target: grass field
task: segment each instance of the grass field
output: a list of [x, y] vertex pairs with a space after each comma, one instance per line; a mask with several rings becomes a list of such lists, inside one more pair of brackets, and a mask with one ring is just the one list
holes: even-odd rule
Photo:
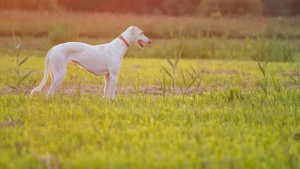
[[[214, 18], [118, 15], [91, 13], [42, 12], [0, 11], [0, 169], [31, 168], [64, 169], [73, 168], [195, 168], [250, 169], [254, 168], [265, 169], [300, 169], [300, 111], [299, 107], [300, 91], [300, 63], [299, 18]], [[43, 77], [44, 64], [46, 52], [54, 45], [51, 39], [57, 35], [62, 36], [72, 28], [77, 29], [69, 38], [91, 44], [98, 44], [110, 41], [130, 25], [136, 25], [143, 29], [145, 33], [154, 42], [143, 50], [136, 47], [130, 47], [123, 60], [118, 80], [115, 102], [103, 99], [104, 78], [91, 75], [72, 64], [68, 65], [66, 76], [53, 98], [45, 98], [50, 82], [49, 78], [43, 89], [31, 97], [23, 92], [39, 84]], [[12, 43], [11, 32], [12, 27], [21, 41], [21, 57], [19, 62], [7, 43]], [[166, 58], [171, 58], [171, 63], [182, 49], [182, 55], [174, 72]], [[18, 85], [18, 71], [22, 77], [32, 70], [37, 70]], [[28, 56], [32, 56], [18, 70], [16, 65]], [[20, 92], [12, 89], [9, 85], [22, 88]]]
[[[196, 60], [179, 60], [179, 66], [184, 70], [189, 70], [189, 63], [196, 69], [199, 61], [203, 81], [200, 86], [207, 88], [202, 94], [196, 90], [186, 93], [162, 94], [161, 82], [164, 74], [160, 64], [168, 68], [166, 60], [162, 59], [124, 59], [118, 81], [116, 101], [112, 102], [102, 99], [103, 78], [90, 75], [73, 65], [69, 65], [67, 75], [55, 98], [46, 99], [45, 94], [50, 85], [45, 86], [42, 92], [31, 98], [21, 95], [12, 95], [6, 85], [13, 84], [15, 80], [14, 71], [10, 65], [14, 63], [12, 56], [1, 57], [0, 72], [2, 91], [0, 98], [0, 140], [0, 168], [267, 168], [300, 168], [300, 130], [299, 126], [300, 116], [299, 104], [300, 94], [299, 88], [295, 85], [289, 75], [297, 78], [292, 67], [296, 64], [282, 63], [269, 63], [267, 70], [269, 78], [269, 91], [267, 96], [261, 91], [258, 81], [262, 76], [256, 62], [248, 61]], [[41, 70], [28, 77], [24, 82], [24, 88], [28, 87], [31, 81], [35, 80], [39, 83], [42, 78], [44, 58], [40, 57], [33, 57], [22, 68], [24, 73], [32, 69]], [[271, 80], [272, 75], [282, 87], [280, 91], [276, 91]], [[167, 78], [167, 84], [171, 85], [171, 81]], [[137, 84], [141, 90], [137, 93]], [[178, 86], [183, 85], [181, 80]]]
[[48, 100], [41, 96], [31, 98], [9, 95], [1, 97], [1, 121], [11, 119], [15, 121], [2, 124], [1, 130], [0, 163], [3, 168], [267, 168], [299, 168], [299, 153], [300, 149], [299, 136], [299, 100], [300, 94], [298, 90], [283, 91], [280, 95], [274, 93], [266, 99], [264, 95], [254, 92], [242, 92], [240, 98], [231, 100], [226, 93], [218, 92], [206, 93], [201, 96], [188, 97], [180, 96], [166, 98], [159, 96], [148, 95], [144, 96], [119, 95], [117, 101], [113, 103], [103, 100], [97, 96], [87, 95], [82, 96], [72, 95], [65, 97], [58, 97]]
[[[204, 36], [200, 36], [192, 39], [188, 38], [160, 39], [151, 39], [154, 43], [150, 45], [147, 45], [147, 49], [143, 50], [140, 49], [136, 46], [130, 48], [126, 53], [125, 58], [160, 58], [160, 59], [168, 57], [173, 58], [176, 49], [178, 53], [182, 48], [182, 58], [189, 59], [195, 59], [199, 58], [204, 59], [249, 60], [255, 60], [254, 55], [256, 52], [251, 43], [251, 42], [259, 46], [257, 39], [231, 39], [226, 36], [218, 38], [217, 37], [211, 38]], [[299, 39], [277, 39], [274, 42], [272, 48], [268, 53], [270, 57], [270, 61], [289, 62], [289, 58], [285, 55], [288, 53], [291, 60], [297, 60], [299, 56], [300, 43]], [[44, 37], [36, 38], [38, 37], [21, 37], [22, 49], [22, 54], [24, 57], [28, 55], [33, 55], [37, 57], [45, 57], [46, 53], [53, 45], [51, 45], [48, 38]], [[0, 55], [7, 56], [13, 54], [8, 44], [12, 42], [12, 37], [0, 37]], [[111, 42], [115, 38], [78, 38], [76, 41], [82, 42], [94, 45]], [[267, 39], [263, 38], [262, 41], [263, 45], [267, 46], [271, 43], [272, 39]]]

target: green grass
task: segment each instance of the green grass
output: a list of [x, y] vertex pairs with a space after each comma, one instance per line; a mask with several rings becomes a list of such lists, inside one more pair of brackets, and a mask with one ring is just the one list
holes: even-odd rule
[[[144, 59], [124, 58], [118, 80], [116, 100], [112, 102], [102, 99], [103, 91], [100, 95], [100, 89], [104, 85], [103, 77], [95, 77], [71, 64], [68, 67], [67, 75], [56, 96], [46, 100], [45, 91], [31, 97], [12, 94], [6, 86], [16, 81], [12, 66], [15, 60], [12, 56], [1, 56], [0, 61], [0, 84], [1, 88], [0, 105], [0, 168], [176, 168], [266, 168], [300, 168], [300, 162], [300, 126], [300, 111], [299, 107], [300, 91], [289, 76], [294, 76], [291, 63], [270, 62], [266, 73], [281, 81], [283, 91], [277, 92], [271, 84], [267, 96], [259, 87], [258, 79], [262, 76], [257, 63], [252, 61], [224, 60], [179, 60], [178, 67], [184, 70], [189, 68], [189, 63], [195, 67], [200, 63], [201, 73], [203, 78], [202, 87], [206, 86], [206, 91], [201, 95], [196, 91], [187, 95], [178, 93], [173, 96], [149, 93], [141, 87], [147, 87], [150, 91], [154, 86], [159, 88], [164, 72], [160, 64], [167, 69], [172, 70], [165, 59]], [[23, 74], [32, 69], [40, 71], [29, 76], [24, 82], [24, 88], [28, 87], [31, 81], [36, 80], [38, 84], [42, 80], [44, 61], [42, 54], [38, 54], [30, 59], [22, 66]], [[122, 92], [121, 88], [128, 88], [137, 89], [140, 85], [139, 94], [132, 92]], [[96, 92], [92, 91], [85, 93], [81, 91], [81, 87], [88, 89], [96, 86], [100, 88]], [[79, 89], [64, 95], [59, 93], [70, 88]], [[167, 76], [167, 84], [171, 86], [172, 82]]]
[[0, 165], [4, 168], [267, 168], [299, 168], [300, 142], [294, 137], [300, 130], [299, 126], [300, 114], [298, 103], [300, 96], [299, 90], [285, 91], [279, 95], [274, 93], [266, 100], [264, 94], [253, 92], [241, 92], [242, 99], [230, 100], [226, 92], [209, 92], [201, 96], [187, 97], [183, 96], [169, 97], [165, 98], [161, 96], [146, 95], [137, 97], [130, 95], [118, 95], [116, 101], [112, 103], [96, 96], [88, 95], [81, 96], [75, 95], [70, 95], [66, 97], [56, 97], [48, 100], [43, 96], [36, 96], [32, 98], [10, 95], [0, 97], [1, 121], [14, 120], [14, 126], [2, 126], [0, 130], [1, 141], [0, 146]]
[[[182, 58], [189, 59], [194, 59], [198, 58], [207, 59], [246, 60], [255, 60], [254, 56], [257, 52], [253, 47], [250, 42], [251, 41], [256, 44], [258, 44], [257, 39], [251, 39], [247, 38], [243, 39], [231, 39], [226, 36], [210, 38], [206, 36], [200, 35], [198, 37], [193, 39], [189, 38], [159, 39], [152, 39], [153, 43], [142, 50], [136, 46], [130, 47], [125, 56], [125, 58], [165, 58], [166, 54], [169, 58], [174, 58], [174, 50], [178, 51], [183, 50], [182, 54]], [[294, 60], [300, 56], [297, 50], [300, 50], [300, 40], [294, 39], [289, 39], [287, 36], [286, 39], [276, 39], [273, 44], [273, 46], [267, 54], [270, 58], [270, 61], [288, 62], [290, 60], [285, 55], [289, 52], [290, 58]], [[30, 54], [39, 57], [44, 57], [49, 49], [54, 46], [50, 44], [50, 40], [44, 37], [40, 38], [29, 37], [21, 38], [22, 46], [22, 54], [25, 56]], [[7, 42], [12, 42], [12, 38], [0, 37], [0, 56], [11, 55], [11, 51]], [[79, 38], [78, 41], [94, 45], [111, 42], [115, 38]], [[262, 44], [266, 45], [270, 43], [272, 39], [261, 38]]]
[[[189, 63], [190, 64], [197, 69], [199, 63], [201, 71], [202, 69], [203, 85], [205, 85], [211, 89], [216, 89], [218, 88], [223, 89], [229, 86], [238, 86], [244, 89], [254, 89], [259, 86], [257, 79], [261, 77], [261, 73], [256, 62], [250, 61], [242, 61], [234, 60], [230, 61], [216, 60], [191, 60], [183, 59], [178, 62], [178, 67], [183, 70], [190, 69]], [[168, 69], [171, 70], [171, 68], [165, 59], [145, 59], [123, 58], [121, 69], [118, 79], [118, 87], [134, 87], [132, 82], [136, 81], [139, 74], [139, 82], [140, 86], [146, 86], [150, 87], [155, 86], [160, 86], [160, 82], [162, 81], [164, 71], [159, 64], [161, 64]], [[70, 86], [74, 88], [82, 86], [99, 86], [100, 89], [104, 82], [104, 77], [96, 77], [79, 68], [71, 63], [68, 65], [66, 77], [59, 88], [66, 89]], [[283, 87], [290, 89], [293, 82], [289, 75], [295, 76], [290, 63], [282, 63], [270, 62], [268, 65], [268, 74], [273, 75], [276, 79], [280, 79], [283, 83]], [[39, 85], [43, 77], [44, 63], [45, 58], [36, 56], [27, 60], [26, 64], [22, 64], [22, 70], [21, 74], [25, 74], [31, 70], [38, 70], [23, 81], [30, 86], [32, 81], [36, 80]], [[7, 85], [15, 84], [17, 80], [13, 66], [16, 58], [8, 57], [2, 57], [0, 64], [0, 85], [3, 89]], [[46, 84], [45, 89], [46, 89], [50, 83], [50, 76]], [[171, 79], [167, 77], [167, 81], [171, 86]], [[177, 72], [179, 80], [181, 77], [180, 72]], [[180, 81], [180, 85], [184, 82]]]

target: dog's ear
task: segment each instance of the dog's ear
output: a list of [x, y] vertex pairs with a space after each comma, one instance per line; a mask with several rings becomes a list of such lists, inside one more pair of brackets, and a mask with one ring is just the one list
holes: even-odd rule
[[134, 35], [137, 33], [138, 29], [137, 27], [133, 26], [131, 26], [131, 34]]

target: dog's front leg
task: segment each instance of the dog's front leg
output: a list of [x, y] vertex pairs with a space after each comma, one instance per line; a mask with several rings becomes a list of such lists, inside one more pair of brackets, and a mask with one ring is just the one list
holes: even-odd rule
[[104, 98], [107, 97], [109, 97], [110, 85], [110, 78], [109, 74], [107, 75], [105, 75], [105, 89]]
[[115, 92], [116, 85], [117, 81], [117, 76], [110, 76], [110, 100], [113, 101], [114, 100]]

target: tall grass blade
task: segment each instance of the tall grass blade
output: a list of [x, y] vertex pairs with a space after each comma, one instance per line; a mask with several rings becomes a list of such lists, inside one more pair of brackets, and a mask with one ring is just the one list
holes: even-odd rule
[[170, 64], [174, 71], [175, 68], [174, 65], [170, 60], [171, 59], [167, 58], [168, 63]]
[[16, 49], [11, 43], [7, 42], [12, 50], [15, 52], [16, 52]]
[[[180, 90], [182, 94], [183, 92], [183, 90], [181, 86], [179, 85], [178, 86]], [[179, 84], [179, 81], [177, 80], [176, 79], [176, 83]]]
[[269, 62], [270, 58], [266, 58], [268, 59], [265, 61], [264, 67], [266, 67]]
[[272, 46], [273, 48], [273, 44], [276, 38], [276, 36], [270, 43], [266, 50], [265, 49], [265, 53], [269, 51], [271, 48]]
[[15, 48], [19, 50], [21, 47], [21, 42], [19, 38], [16, 39], [18, 39], [18, 43]]
[[17, 45], [16, 44], [15, 33], [14, 35], [14, 30], [12, 28], [13, 37], [15, 45], [16, 47]]
[[171, 79], [172, 78], [173, 81], [174, 79], [171, 74], [166, 68], [161, 65], [161, 66], [168, 75]]
[[200, 73], [196, 75], [196, 77], [191, 76], [193, 77], [191, 78], [193, 78], [191, 83], [189, 84], [188, 89], [197, 81], [200, 75]]
[[202, 81], [202, 76], [200, 76], [197, 86], [198, 90], [200, 86]]
[[181, 73], [184, 85], [186, 86], [186, 80], [184, 74], [183, 75], [183, 70], [181, 68]]
[[261, 51], [257, 48], [256, 47], [252, 42], [253, 41], [249, 41], [253, 48], [258, 52], [259, 52]]
[[276, 92], [279, 92], [277, 93], [281, 92], [281, 89], [279, 84], [278, 81], [275, 80], [274, 76], [270, 76], [272, 77], [273, 84]]
[[261, 64], [257, 57], [257, 55], [254, 55], [255, 58], [261, 71], [264, 76], [265, 76], [265, 72], [264, 69]]
[[29, 72], [24, 76], [22, 78], [17, 84], [18, 85], [24, 80], [32, 73], [36, 71], [33, 70]]
[[13, 66], [16, 74], [19, 75], [19, 71]]
[[175, 61], [175, 67], [176, 67], [182, 55], [183, 48], [182, 50], [181, 48], [181, 50]]
[[259, 35], [258, 35], [259, 49], [259, 53], [262, 54], [262, 59], [264, 59], [264, 57], [263, 54], [264, 56], [263, 46], [260, 39]]
[[296, 81], [292, 75], [289, 75], [292, 80], [293, 80], [295, 84], [299, 85], [300, 85], [300, 84], [298, 84], [297, 79]]
[[299, 72], [300, 74], [299, 70], [298, 70], [295, 68], [293, 68], [295, 73], [296, 73], [297, 77], [298, 76], [300, 75]]
[[31, 56], [27, 56], [26, 58], [22, 60], [19, 64], [19, 68], [24, 62], [25, 64], [26, 60]]
[[18, 90], [16, 87], [10, 86], [6, 86], [14, 90]]
[[174, 94], [171, 89], [169, 85], [168, 86], [167, 84], [169, 93]]

